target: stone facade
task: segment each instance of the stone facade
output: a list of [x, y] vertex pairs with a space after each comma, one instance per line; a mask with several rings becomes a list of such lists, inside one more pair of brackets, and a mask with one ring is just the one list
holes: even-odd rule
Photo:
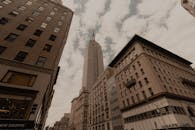
[[115, 77], [120, 104], [120, 109], [122, 113], [122, 117], [124, 121], [124, 130], [143, 130], [176, 128], [179, 129], [195, 129], [195, 102], [195, 92], [194, 88], [195, 84], [195, 73], [190, 65], [192, 63], [164, 49], [145, 39], [136, 35], [132, 39], [122, 50], [115, 58], [110, 64], [109, 66], [115, 69]]
[[71, 10], [59, 4], [46, 0], [40, 0], [36, 1], [32, 0], [2, 0], [0, 3], [0, 75], [0, 105], [0, 122], [4, 122], [5, 125], [8, 121], [6, 120], [11, 120], [8, 125], [11, 127], [26, 127], [30, 129], [41, 129], [44, 125], [45, 120], [47, 116], [48, 109], [50, 106], [54, 91], [53, 92], [53, 87], [56, 81], [59, 70], [58, 64], [64, 47], [66, 42], [73, 14]]
[[195, 17], [195, 1], [193, 0], [182, 0], [181, 3], [182, 1], [182, 6], [192, 15]]

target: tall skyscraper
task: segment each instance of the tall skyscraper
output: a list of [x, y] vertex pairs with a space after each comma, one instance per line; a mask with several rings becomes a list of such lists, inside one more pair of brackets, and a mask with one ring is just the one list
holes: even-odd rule
[[195, 1], [193, 0], [181, 0], [182, 4], [182, 5], [189, 13], [195, 17]]
[[73, 14], [71, 10], [59, 4], [57, 4], [49, 0], [1, 0], [0, 3], [0, 128], [5, 127], [8, 129], [16, 128], [14, 129], [41, 129], [44, 125], [47, 114], [54, 92], [53, 87], [56, 81], [59, 69], [58, 65], [63, 49], [65, 45], [69, 30]]
[[103, 60], [103, 56], [101, 46], [94, 40], [90, 40], [90, 41], [85, 51], [84, 61], [83, 80], [82, 88], [78, 97], [74, 98], [72, 102], [71, 115], [70, 121], [73, 130], [87, 130], [88, 126], [88, 114], [89, 98], [89, 94], [90, 90], [100, 74], [102, 73], [104, 69]]
[[104, 71], [103, 56], [103, 55], [101, 47], [95, 40], [91, 40], [87, 46], [86, 50], [85, 51], [84, 63], [83, 78], [83, 83], [82, 87], [84, 87], [88, 89], [90, 89], [97, 79], [98, 76]]

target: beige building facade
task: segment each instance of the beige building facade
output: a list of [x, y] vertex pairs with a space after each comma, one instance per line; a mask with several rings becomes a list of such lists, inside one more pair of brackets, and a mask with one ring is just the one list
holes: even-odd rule
[[193, 0], [181, 0], [182, 4], [182, 5], [189, 13], [195, 17], [195, 1]]
[[82, 90], [78, 97], [74, 98], [72, 102], [71, 110], [70, 127], [71, 130], [86, 130], [87, 128], [87, 122], [88, 118], [87, 120], [88, 106], [88, 90], [84, 89], [85, 90]]
[[111, 69], [107, 68], [98, 78], [92, 87], [89, 92], [89, 101], [88, 122], [88, 129], [91, 130], [112, 130], [112, 126], [110, 108], [110, 104], [108, 94], [109, 96], [109, 92], [108, 79], [112, 76], [112, 72], [113, 73]]
[[124, 130], [141, 130], [164, 129], [175, 129], [195, 129], [195, 120], [194, 115], [195, 111], [195, 106], [194, 102], [195, 96], [195, 92], [194, 88], [195, 82], [195, 73], [192, 68], [190, 62], [170, 52], [139, 36], [135, 35], [132, 39], [122, 50], [109, 65], [110, 67], [115, 68], [115, 78], [116, 80], [120, 103], [120, 108], [124, 122]]
[[53, 92], [53, 87], [56, 81], [59, 70], [58, 64], [67, 38], [73, 14], [71, 10], [59, 4], [46, 0], [2, 0], [0, 3], [0, 75], [0, 122], [0, 128], [8, 124], [8, 128], [18, 128], [41, 129], [44, 125], [45, 120], [47, 116], [48, 109], [51, 103], [54, 91]]

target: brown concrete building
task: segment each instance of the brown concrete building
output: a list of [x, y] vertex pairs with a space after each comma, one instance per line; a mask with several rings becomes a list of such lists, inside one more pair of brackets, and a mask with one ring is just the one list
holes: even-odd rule
[[124, 120], [124, 130], [144, 130], [176, 128], [179, 129], [195, 129], [195, 73], [192, 68], [190, 62], [174, 54], [169, 51], [164, 49], [145, 39], [136, 35], [132, 39], [121, 51], [108, 66], [115, 69], [115, 77], [120, 104], [120, 109], [122, 112], [122, 116]]
[[44, 130], [69, 130], [69, 125], [70, 117], [70, 113], [65, 113], [63, 117], [62, 116], [61, 120], [56, 122], [53, 127], [46, 127], [46, 129]]
[[182, 1], [182, 6], [191, 14], [195, 17], [195, 1], [193, 0], [182, 0], [181, 3]]
[[101, 47], [95, 40], [90, 40], [89, 44], [88, 44], [85, 52], [84, 63], [83, 80], [82, 84], [82, 88], [78, 97], [74, 98], [72, 102], [71, 113], [71, 119], [70, 119], [72, 130], [87, 130], [88, 126], [88, 117], [89, 95], [89, 90], [90, 92], [93, 85], [96, 81], [99, 75], [103, 72], [104, 68], [103, 61], [103, 56], [102, 52]]
[[87, 89], [83, 89], [79, 95], [79, 96], [73, 99], [71, 109], [70, 127], [71, 130], [87, 130], [87, 124], [88, 116], [87, 118], [88, 110], [88, 91]]
[[113, 73], [111, 69], [109, 68], [107, 68], [98, 78], [90, 90], [89, 95], [89, 102], [88, 123], [88, 129], [91, 130], [112, 130], [112, 124], [111, 119], [112, 119], [110, 111], [110, 104], [108, 94], [109, 96], [109, 87], [108, 80], [112, 75]]
[[0, 3], [0, 128], [8, 125], [9, 129], [13, 127], [35, 129], [41, 129], [44, 124], [53, 95], [53, 87], [56, 81], [58, 72], [59, 70], [58, 65], [68, 34], [73, 14], [71, 10], [61, 5], [48, 0], [1, 0]]

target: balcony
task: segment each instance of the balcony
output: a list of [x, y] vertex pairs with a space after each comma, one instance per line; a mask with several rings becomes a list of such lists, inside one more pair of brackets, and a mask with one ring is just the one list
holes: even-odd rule
[[132, 79], [128, 80], [125, 84], [126, 88], [128, 88], [128, 89], [132, 87], [136, 84], [136, 80], [135, 79]]

